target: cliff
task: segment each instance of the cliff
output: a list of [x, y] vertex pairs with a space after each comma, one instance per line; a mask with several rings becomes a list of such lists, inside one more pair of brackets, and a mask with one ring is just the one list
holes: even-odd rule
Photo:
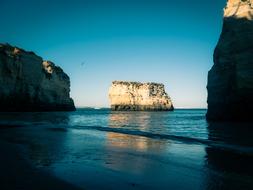
[[214, 64], [208, 75], [208, 83], [207, 87], [208, 91], [208, 105], [207, 120], [252, 120], [253, 118], [252, 112], [253, 102], [253, 58], [252, 60], [253, 52], [253, 0], [228, 0], [226, 8], [224, 10], [224, 19], [222, 32], [218, 43], [214, 52]]
[[28, 52], [19, 48], [11, 46], [8, 44], [0, 44], [0, 111], [68, 111], [75, 110], [73, 100], [69, 97], [70, 89], [70, 80], [67, 74], [63, 72], [63, 70], [49, 61], [43, 61], [42, 58], [32, 52]]
[[111, 86], [109, 92], [109, 97], [111, 104], [111, 109], [114, 110], [131, 110], [136, 111], [155, 110], [160, 111], [165, 110], [163, 111], [173, 110], [173, 107], [172, 102], [170, 98], [165, 91], [164, 86], [163, 84], [151, 83], [126, 82], [120, 81], [114, 81]]

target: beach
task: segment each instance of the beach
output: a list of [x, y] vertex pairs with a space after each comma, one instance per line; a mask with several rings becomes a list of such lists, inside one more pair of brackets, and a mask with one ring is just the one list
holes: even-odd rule
[[[0, 137], [1, 159], [1, 189], [130, 189], [252, 189], [253, 173], [252, 163], [253, 154], [251, 141], [245, 135], [245, 139], [233, 135], [233, 129], [223, 127], [222, 135], [218, 135], [220, 126], [216, 125], [207, 128], [207, 139], [203, 134], [198, 138], [187, 135], [179, 136], [174, 133], [162, 132], [141, 129], [136, 126], [120, 127], [114, 127], [111, 119], [108, 126], [100, 127], [92, 124], [91, 117], [96, 122], [105, 122], [104, 117], [117, 117], [123, 113], [112, 113], [108, 111], [86, 111], [80, 110], [73, 114], [60, 113], [52, 113], [47, 117], [42, 114], [15, 115], [15, 122], [11, 122], [9, 113], [1, 116], [1, 133]], [[152, 117], [145, 117], [148, 115], [157, 118], [159, 114], [148, 112], [138, 116], [130, 113], [132, 121], [144, 123], [143, 126], [152, 121]], [[82, 121], [86, 126], [76, 125], [76, 116], [89, 117]], [[191, 115], [204, 114], [204, 111], [187, 111]], [[174, 116], [184, 115], [186, 111], [178, 111]], [[246, 134], [250, 136], [249, 129], [245, 127]], [[173, 114], [169, 116], [173, 120]]]

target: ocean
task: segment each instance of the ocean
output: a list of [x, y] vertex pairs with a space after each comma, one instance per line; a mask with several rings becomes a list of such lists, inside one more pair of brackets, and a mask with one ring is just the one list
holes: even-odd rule
[[80, 108], [73, 112], [48, 112], [26, 113], [0, 113], [1, 132], [0, 139], [16, 145], [21, 148], [22, 155], [36, 170], [45, 172], [74, 186], [83, 189], [206, 189], [253, 189], [253, 135], [252, 123], [208, 123], [205, 118], [206, 109], [177, 109], [172, 112], [137, 112], [111, 111], [107, 109]]
[[134, 112], [114, 111], [110, 111], [110, 109], [103, 109], [83, 108], [73, 112], [52, 112], [18, 113], [3, 113], [0, 115], [1, 123], [28, 125], [30, 124], [35, 125], [53, 125], [58, 126], [67, 125], [71, 128], [88, 129], [93, 130], [103, 130], [104, 127], [109, 132], [110, 130], [115, 131], [129, 133], [131, 134], [135, 132], [145, 132], [146, 135], [151, 134], [171, 135], [203, 139], [208, 139], [207, 123], [205, 117], [206, 109], [183, 109], [172, 112]]

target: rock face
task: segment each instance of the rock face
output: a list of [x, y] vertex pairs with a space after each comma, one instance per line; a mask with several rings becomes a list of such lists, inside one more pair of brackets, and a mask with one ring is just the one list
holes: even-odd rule
[[43, 61], [42, 58], [36, 55], [32, 52], [28, 52], [16, 47], [11, 46], [8, 44], [0, 44], [0, 111], [68, 111], [75, 110], [73, 100], [69, 97], [70, 89], [70, 80], [67, 74], [65, 74], [61, 68], [48, 61]]
[[253, 0], [228, 0], [226, 8], [224, 10], [224, 20], [222, 32], [218, 43], [214, 53], [214, 64], [208, 75], [208, 83], [207, 87], [208, 91], [208, 107], [207, 120], [252, 120], [253, 118], [252, 110], [253, 104], [253, 25]]
[[111, 86], [109, 92], [109, 97], [111, 104], [111, 109], [114, 110], [123, 110], [142, 111], [149, 110], [162, 111], [166, 111], [173, 110], [173, 107], [172, 102], [170, 98], [165, 91], [164, 86], [163, 84], [153, 83], [144, 83], [132, 82], [114, 81]]

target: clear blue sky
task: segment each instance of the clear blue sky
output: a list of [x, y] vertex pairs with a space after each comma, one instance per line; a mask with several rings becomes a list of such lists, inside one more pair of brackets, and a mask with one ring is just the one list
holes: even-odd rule
[[206, 107], [207, 92], [206, 94], [207, 73], [213, 64], [212, 59], [213, 51], [221, 32], [222, 20], [222, 10], [225, 4], [226, 0], [155, 0], [151, 1], [137, 0], [98, 1], [94, 0], [85, 1], [71, 0], [67, 1], [61, 0], [0, 0], [1, 25], [0, 36], [1, 42], [6, 42], [35, 52], [46, 60], [50, 60], [61, 66], [71, 79], [71, 94], [77, 106], [109, 106], [108, 95], [108, 88], [113, 80], [120, 80], [164, 83], [167, 91], [171, 97], [176, 107]]

